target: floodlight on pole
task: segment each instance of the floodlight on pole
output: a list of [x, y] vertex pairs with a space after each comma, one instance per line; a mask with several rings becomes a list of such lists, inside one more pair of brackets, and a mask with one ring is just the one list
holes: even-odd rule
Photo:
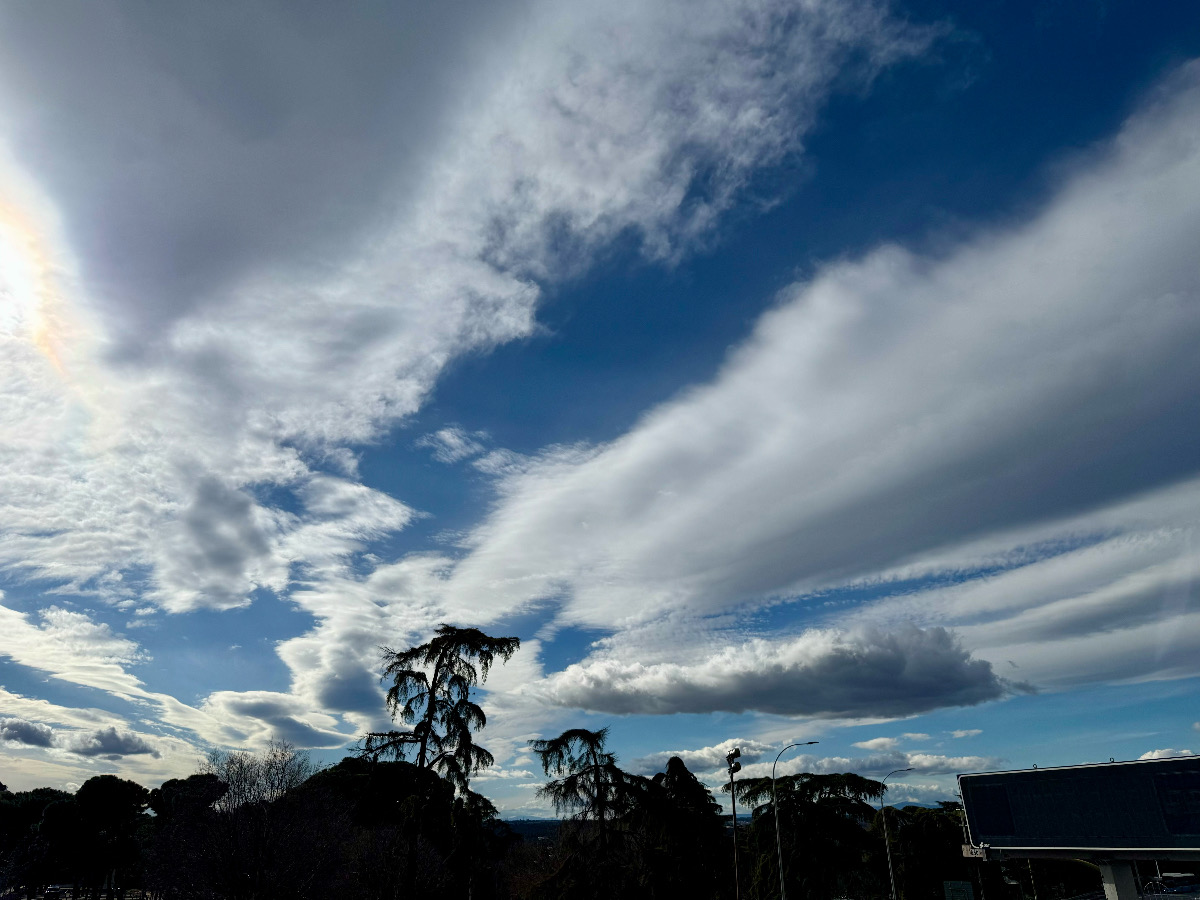
[[727, 754], [726, 759], [728, 767], [732, 813], [733, 835], [733, 861], [735, 881], [735, 900], [740, 900], [740, 890], [738, 874], [737, 829], [736, 800], [734, 789], [734, 776], [741, 768], [741, 764], [737, 760], [741, 755], [741, 749], [735, 747]]
[[784, 883], [783, 862], [779, 820], [778, 804], [776, 793], [775, 770], [777, 764], [783, 753], [792, 748], [799, 746], [806, 746], [818, 744], [818, 741], [810, 741], [806, 742], [798, 742], [790, 744], [779, 751], [772, 767], [771, 779], [772, 783], [772, 804], [774, 812], [777, 842], [777, 847], [781, 894], [781, 900], [786, 900], [786, 892]]
[[881, 795], [881, 804], [880, 811], [884, 822], [885, 840], [885, 846], [887, 853], [887, 857], [891, 890], [891, 900], [897, 900], [897, 898], [890, 846], [890, 841], [883, 796], [886, 792], [886, 785], [887, 779], [894, 775], [899, 773], [912, 771], [913, 767], [909, 767], [892, 771], [886, 775], [882, 781], [884, 786]]

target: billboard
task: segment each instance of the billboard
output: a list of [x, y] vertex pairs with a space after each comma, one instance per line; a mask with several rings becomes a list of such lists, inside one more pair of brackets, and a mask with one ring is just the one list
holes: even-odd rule
[[1200, 756], [964, 775], [958, 777], [971, 844], [1001, 849], [1165, 850], [1194, 850], [1200, 848]]

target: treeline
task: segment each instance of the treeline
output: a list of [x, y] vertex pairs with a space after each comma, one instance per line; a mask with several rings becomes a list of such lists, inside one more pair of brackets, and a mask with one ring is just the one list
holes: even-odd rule
[[[471, 898], [733, 898], [731, 824], [708, 789], [675, 757], [652, 779], [625, 772], [605, 747], [605, 733], [576, 730], [534, 746], [552, 776], [543, 793], [568, 815], [554, 840], [524, 841], [499, 819], [492, 804], [476, 792], [456, 792], [447, 780], [413, 763], [353, 756], [320, 771], [287, 745], [275, 745], [264, 754], [216, 753], [195, 774], [152, 790], [109, 774], [91, 778], [73, 795], [50, 789], [0, 794], [0, 893], [33, 898], [49, 885], [71, 884], [77, 897], [125, 897], [130, 889], [161, 898], [297, 898], [342, 897], [387, 900], [419, 894]], [[887, 897], [887, 874], [878, 813], [855, 795], [877, 783], [814, 775], [787, 778], [805, 789], [788, 791], [780, 802], [789, 889], [806, 898]], [[889, 810], [902, 900], [939, 900], [945, 879], [969, 879], [959, 850], [960, 828], [955, 810]], [[777, 897], [779, 888], [773, 812], [768, 803], [743, 816], [739, 833], [741, 897]]]
[[503, 897], [498, 864], [514, 841], [508, 829], [496, 821], [495, 810], [478, 795], [458, 796], [444, 780], [411, 764], [353, 757], [316, 772], [306, 756], [285, 745], [273, 745], [265, 754], [215, 753], [194, 776], [168, 781], [154, 791], [112, 775], [92, 777], [73, 795], [48, 789], [0, 795], [0, 886], [31, 898], [50, 884], [72, 885], [78, 897], [123, 897], [130, 888], [163, 898], [294, 898], [345, 896], [392, 899], [415, 890], [450, 890], [449, 896]]
[[[969, 868], [961, 853], [961, 814], [956, 806], [875, 810], [884, 785], [856, 775], [801, 774], [769, 779], [744, 778], [736, 782], [737, 801], [747, 811], [736, 833], [738, 882], [734, 878], [734, 831], [712, 794], [676, 756], [651, 778], [624, 771], [607, 745], [608, 730], [573, 729], [528, 745], [548, 778], [539, 793], [563, 819], [554, 839], [525, 841], [500, 819], [492, 802], [470, 789], [470, 779], [494, 760], [474, 739], [487, 720], [472, 694], [495, 662], [510, 659], [520, 642], [443, 624], [428, 643], [402, 651], [384, 650], [388, 710], [405, 728], [365, 735], [357, 754], [321, 770], [287, 744], [274, 744], [263, 754], [214, 751], [190, 778], [168, 780], [154, 791], [109, 774], [88, 779], [74, 795], [47, 788], [15, 793], [0, 790], [0, 895], [36, 897], [49, 885], [70, 884], [76, 897], [117, 899], [132, 889], [162, 900], [257, 900], [352, 897], [356, 900], [392, 900], [413, 896], [528, 900], [777, 898], [780, 890], [780, 855], [788, 895], [807, 900], [879, 900], [892, 896], [882, 816], [886, 812], [898, 900], [945, 900], [945, 881], [972, 882], [979, 900], [1023, 900], [1019, 881], [993, 867]], [[1086, 872], [1080, 891], [1068, 880], [1040, 886], [1039, 899], [1077, 895], [1099, 879]]]

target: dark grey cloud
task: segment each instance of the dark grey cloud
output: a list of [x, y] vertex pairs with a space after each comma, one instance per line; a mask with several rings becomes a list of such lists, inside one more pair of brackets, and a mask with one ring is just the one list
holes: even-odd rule
[[90, 757], [102, 757], [113, 760], [126, 756], [148, 754], [158, 759], [160, 753], [144, 739], [138, 735], [131, 732], [119, 732], [114, 725], [92, 733], [73, 735], [65, 740], [64, 747], [73, 753]]
[[320, 682], [317, 691], [317, 699], [323, 708], [343, 712], [378, 713], [383, 707], [383, 695], [377, 674], [351, 663], [349, 668], [339, 670], [328, 675]]
[[225, 719], [258, 722], [264, 729], [263, 737], [290, 743], [301, 748], [323, 748], [342, 747], [353, 741], [355, 736], [312, 725], [299, 717], [306, 706], [291, 695], [263, 691], [242, 693], [224, 692], [212, 695], [205, 705], [211, 713]]
[[205, 478], [198, 483], [192, 505], [183, 515], [183, 521], [197, 570], [226, 576], [232, 578], [240, 578], [250, 560], [267, 554], [270, 549], [269, 543], [253, 520], [254, 503], [243, 493], [226, 487], [214, 478]]
[[332, 733], [313, 726], [293, 717], [284, 716], [265, 720], [271, 726], [274, 739], [286, 742], [301, 748], [329, 748], [343, 747], [353, 742], [356, 736]]
[[0, 720], [0, 740], [20, 745], [36, 747], [51, 747], [54, 743], [54, 732], [52, 728], [45, 724], [18, 718], [5, 718]]
[[645, 665], [610, 658], [573, 665], [548, 679], [551, 697], [561, 705], [617, 714], [655, 714], [759, 711], [774, 714], [825, 717], [908, 716], [943, 707], [973, 705], [1000, 698], [1014, 689], [1031, 689], [1025, 685], [1014, 685], [995, 675], [990, 662], [972, 658], [952, 633], [943, 628], [920, 629], [910, 626], [891, 633], [870, 629], [852, 637], [825, 632], [810, 632], [793, 641], [757, 641], [724, 650], [707, 660], [684, 665], [669, 663]]
[[19, 159], [34, 167], [63, 210], [72, 245], [81, 252], [86, 276], [134, 338], [151, 336], [202, 298], [239, 278], [249, 267], [285, 261], [320, 270], [337, 262], [342, 252], [380, 215], [393, 214], [438, 131], [442, 111], [481, 50], [480, 38], [497, 39], [514, 2], [366, 3], [345, 7], [275, 2], [165, 6], [100, 1], [81, 5], [8, 4], [0, 12], [0, 84]]

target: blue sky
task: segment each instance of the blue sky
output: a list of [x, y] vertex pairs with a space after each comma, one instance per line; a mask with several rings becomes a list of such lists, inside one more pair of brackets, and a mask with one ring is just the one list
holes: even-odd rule
[[73, 784], [109, 771], [151, 784], [189, 772], [211, 747], [258, 749], [279, 738], [334, 760], [364, 731], [385, 727], [377, 648], [421, 642], [443, 620], [521, 637], [522, 651], [488, 681], [485, 743], [498, 764], [474, 783], [509, 815], [545, 814], [525, 741], [577, 725], [612, 726], [612, 747], [631, 769], [651, 773], [673, 752], [711, 781], [734, 745], [755, 775], [791, 740], [821, 741], [782, 767], [876, 775], [912, 765], [888, 797], [926, 802], [951, 796], [955, 773], [1200, 750], [1197, 512], [1200, 507], [1200, 268], [1200, 7], [1163, 3], [620, 2], [598, 6], [529, 2], [356, 6], [352, 11], [267, 3], [231, 7], [9, 6], [0, 16], [0, 779], [12, 787]]

